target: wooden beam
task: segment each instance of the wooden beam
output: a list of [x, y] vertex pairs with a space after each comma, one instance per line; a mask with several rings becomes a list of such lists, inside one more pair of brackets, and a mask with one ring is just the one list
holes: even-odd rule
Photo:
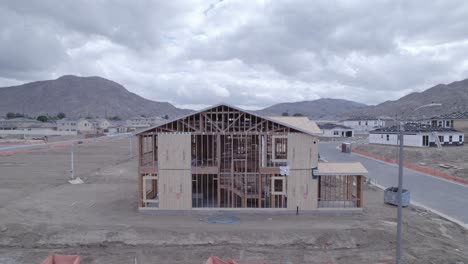
[[200, 132], [202, 132], [188, 123], [182, 120], [181, 119], [181, 123], [182, 123], [195, 131]]
[[279, 167], [260, 167], [259, 169], [259, 173], [264, 174], [280, 174], [280, 170]]
[[218, 167], [214, 166], [210, 166], [208, 167], [193, 167], [191, 168], [192, 174], [218, 174], [219, 172], [219, 171]]
[[267, 121], [265, 120], [261, 121], [261, 122], [256, 124], [256, 125], [252, 127], [245, 131], [247, 132], [251, 131], [257, 128], [262, 125]]
[[363, 206], [363, 179], [362, 181], [363, 176], [356, 176], [357, 178], [357, 197], [358, 195], [357, 203], [357, 207], [362, 208]]
[[202, 113], [202, 114], [205, 118], [207, 120], [218, 130], [216, 131], [222, 132], [222, 129], [220, 128], [219, 127], [211, 118], [206, 115], [207, 114]]
[[141, 151], [142, 147], [141, 148], [142, 141], [142, 137], [140, 134], [138, 137], [138, 154], [139, 152], [138, 159], [138, 181], [138, 191], [137, 189], [138, 195], [138, 205], [139, 207], [143, 207], [143, 198], [142, 191], [143, 193], [142, 186], [142, 176], [140, 170], [141, 164], [141, 160], [142, 154], [141, 156], [142, 150]]
[[225, 132], [227, 132], [229, 128], [235, 124], [237, 120], [238, 120], [245, 114], [241, 113], [240, 114], [237, 118], [232, 121], [233, 122], [229, 124], [224, 131]]

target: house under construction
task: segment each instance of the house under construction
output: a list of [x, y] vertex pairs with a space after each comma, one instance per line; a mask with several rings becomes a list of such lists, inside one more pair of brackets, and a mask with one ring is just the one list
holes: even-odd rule
[[240, 209], [273, 210], [312, 210], [332, 208], [363, 208], [363, 175], [368, 171], [359, 163], [326, 163], [318, 162], [318, 137], [320, 130], [315, 123], [304, 117], [263, 117], [223, 103], [209, 108], [145, 130], [137, 133], [139, 145], [138, 188], [139, 193], [138, 204], [140, 210], [219, 210]]

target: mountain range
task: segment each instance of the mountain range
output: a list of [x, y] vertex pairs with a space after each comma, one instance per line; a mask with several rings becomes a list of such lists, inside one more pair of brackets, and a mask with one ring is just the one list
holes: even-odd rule
[[[191, 110], [178, 108], [167, 102], [160, 102], [149, 100], [130, 92], [124, 87], [116, 82], [99, 77], [81, 77], [70, 75], [66, 75], [54, 80], [38, 81], [16, 86], [0, 88], [0, 116], [10, 112], [26, 114], [32, 116], [43, 114], [55, 115], [61, 111], [69, 117], [109, 117], [118, 116], [123, 119], [141, 115], [152, 116], [163, 116], [167, 115], [172, 118], [193, 112]], [[264, 115], [281, 115], [286, 112], [290, 115], [299, 114], [318, 120], [336, 120], [359, 116], [422, 117], [420, 116], [430, 117], [435, 115], [463, 111], [468, 111], [468, 79], [446, 84], [440, 84], [421, 92], [415, 92], [393, 101], [387, 101], [377, 105], [367, 105], [347, 100], [323, 98], [318, 100], [275, 104], [255, 112]], [[422, 110], [412, 111], [418, 107], [433, 102], [443, 105]]]
[[260, 114], [267, 115], [281, 115], [284, 113], [288, 113], [289, 115], [293, 115], [298, 114], [310, 117], [314, 119], [333, 119], [337, 117], [344, 116], [348, 114], [368, 107], [367, 105], [355, 102], [342, 99], [337, 99], [323, 98], [317, 100], [286, 103], [281, 103], [256, 111]]
[[10, 112], [26, 114], [32, 116], [43, 114], [55, 115], [60, 112], [64, 113], [69, 117], [109, 117], [118, 116], [123, 119], [141, 115], [152, 116], [156, 115], [161, 116], [168, 115], [170, 118], [189, 113], [191, 110], [177, 108], [173, 105], [169, 103], [152, 101], [130, 92], [121, 85], [113, 81], [98, 77], [81, 77], [70, 75], [66, 75], [54, 80], [39, 81], [23, 84], [23, 85], [0, 88], [0, 116]]
[[[327, 119], [340, 120], [352, 117], [366, 116], [377, 117], [394, 117], [406, 119], [428, 117], [456, 112], [463, 112], [468, 111], [468, 79], [457, 81], [446, 85], [442, 84], [437, 85], [422, 92], [414, 92], [394, 101], [388, 101], [375, 105], [366, 105], [350, 101], [339, 99], [320, 99], [312, 101], [306, 101], [290, 103], [280, 103], [258, 111], [260, 113], [274, 115], [280, 115], [285, 112], [291, 115], [296, 113], [303, 114], [315, 120]], [[436, 106], [418, 109], [416, 108], [432, 103], [442, 104], [440, 106]]]
[[[439, 84], [422, 92], [414, 92], [393, 101], [387, 101], [377, 105], [357, 110], [350, 115], [362, 115], [402, 117], [430, 117], [443, 114], [447, 114], [455, 112], [464, 112], [468, 111], [468, 79], [465, 80], [453, 82], [449, 84]], [[441, 104], [441, 106], [423, 108], [416, 110], [414, 110], [421, 106], [425, 105], [435, 103]]]

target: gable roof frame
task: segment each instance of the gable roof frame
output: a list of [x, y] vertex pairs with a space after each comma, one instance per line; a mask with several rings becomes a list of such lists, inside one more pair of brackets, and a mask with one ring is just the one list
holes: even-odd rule
[[320, 136], [320, 132], [314, 133], [301, 128], [275, 119], [270, 117], [259, 115], [255, 113], [224, 103], [219, 103], [214, 105], [186, 115], [172, 119], [162, 123], [137, 132], [133, 133], [133, 135], [138, 135], [149, 131], [168, 124], [175, 121], [199, 114], [218, 107], [223, 106], [229, 107], [240, 112], [249, 114], [269, 121], [283, 126], [288, 127], [303, 133], [313, 136]]

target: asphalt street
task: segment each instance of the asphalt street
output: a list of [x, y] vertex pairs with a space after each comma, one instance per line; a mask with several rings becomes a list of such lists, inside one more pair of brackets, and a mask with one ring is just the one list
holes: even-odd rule
[[[411, 195], [411, 203], [422, 206], [467, 228], [468, 228], [468, 185], [461, 184], [405, 168], [403, 176], [403, 188], [409, 190]], [[321, 158], [329, 162], [338, 161], [358, 161], [362, 163], [370, 173], [366, 176], [378, 185], [384, 188], [392, 186], [397, 186], [398, 172], [398, 166], [395, 164], [390, 164], [354, 154], [341, 153], [337, 147], [341, 144], [338, 142], [319, 142], [319, 151]]]

